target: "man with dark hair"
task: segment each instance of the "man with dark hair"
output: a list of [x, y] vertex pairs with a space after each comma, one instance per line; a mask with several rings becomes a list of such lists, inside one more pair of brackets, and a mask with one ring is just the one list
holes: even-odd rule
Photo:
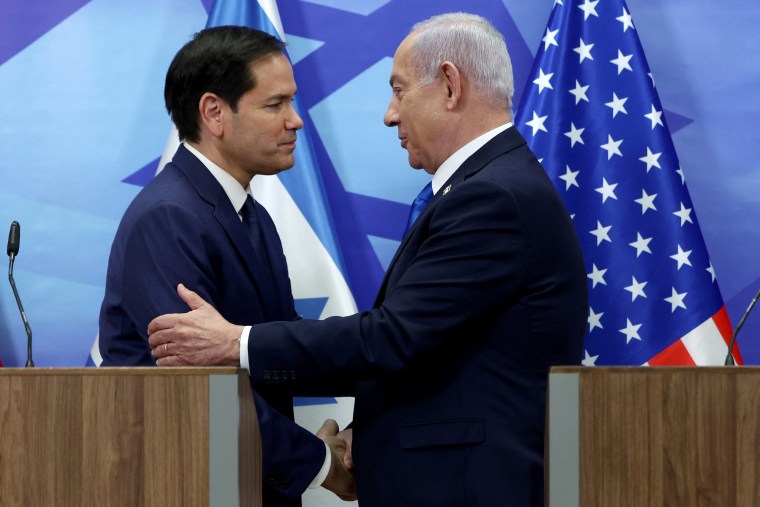
[[[227, 26], [202, 30], [178, 52], [168, 69], [164, 93], [166, 106], [183, 142], [170, 163], [138, 194], [125, 213], [114, 240], [109, 261], [105, 295], [100, 314], [99, 346], [104, 366], [155, 365], [147, 343], [147, 324], [159, 314], [181, 310], [184, 304], [177, 296], [175, 287], [180, 281], [189, 283], [226, 318], [237, 321], [262, 322], [297, 319], [285, 259], [277, 231], [267, 211], [251, 196], [250, 181], [258, 174], [276, 174], [293, 166], [296, 133], [304, 124], [291, 104], [296, 91], [291, 64], [283, 52], [284, 43], [266, 33], [242, 27]], [[264, 386], [255, 393], [263, 451], [264, 506], [300, 506], [300, 496], [307, 488], [321, 485], [348, 499], [352, 494], [349, 475], [340, 458], [333, 458], [328, 445], [293, 422], [292, 390], [288, 387]], [[336, 491], [337, 477], [343, 489]]]

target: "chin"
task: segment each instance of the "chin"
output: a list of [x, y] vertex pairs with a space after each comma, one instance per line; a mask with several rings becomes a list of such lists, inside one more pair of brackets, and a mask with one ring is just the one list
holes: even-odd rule
[[410, 166], [414, 169], [423, 169], [423, 167], [422, 162], [418, 159], [410, 155], [408, 158], [408, 162]]

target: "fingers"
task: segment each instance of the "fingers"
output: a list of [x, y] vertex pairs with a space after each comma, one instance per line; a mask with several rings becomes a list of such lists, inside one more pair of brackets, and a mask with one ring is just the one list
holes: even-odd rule
[[180, 283], [177, 288], [177, 292], [181, 300], [186, 303], [191, 311], [199, 308], [208, 303], [195, 292], [191, 290], [186, 288], [183, 284]]
[[178, 356], [168, 356], [166, 357], [160, 358], [156, 360], [156, 366], [164, 367], [177, 366], [183, 366], [187, 364]]
[[345, 450], [343, 456], [343, 460], [347, 468], [353, 469], [354, 465], [352, 454], [352, 428], [348, 428], [338, 433], [337, 437], [345, 442]]
[[[175, 315], [166, 315], [158, 317], [149, 324], [148, 332], [149, 334], [148, 343], [152, 350], [155, 350], [163, 347], [163, 345], [171, 341], [171, 336], [170, 331], [178, 321], [181, 316], [182, 315], [179, 314]], [[164, 322], [168, 322], [171, 321], [171, 324], [166, 327], [158, 327], [163, 325]], [[160, 354], [154, 354], [154, 357], [160, 357]], [[174, 317], [170, 320], [168, 317]], [[159, 322], [154, 325], [157, 321]]]
[[165, 314], [155, 318], [149, 323], [148, 328], [148, 334], [150, 338], [153, 338], [153, 335], [159, 331], [172, 328], [183, 314]]
[[327, 419], [316, 433], [316, 436], [323, 439], [329, 436], [337, 436], [339, 428], [337, 422], [332, 419]]
[[331, 455], [330, 468], [327, 476], [322, 484], [323, 487], [333, 492], [342, 499], [347, 501], [356, 499], [356, 487], [354, 477], [352, 472], [341, 459], [341, 455], [345, 448], [345, 442], [334, 435], [337, 430], [337, 423], [332, 420], [326, 420], [319, 432], [326, 433], [332, 433], [322, 439], [329, 445]]

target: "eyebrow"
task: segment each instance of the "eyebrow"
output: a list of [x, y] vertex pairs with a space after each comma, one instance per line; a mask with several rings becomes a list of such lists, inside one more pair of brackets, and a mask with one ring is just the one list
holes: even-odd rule
[[275, 100], [280, 101], [288, 99], [288, 100], [294, 97], [295, 97], [296, 93], [291, 94], [293, 95], [288, 94], [280, 93], [282, 94], [277, 94], [270, 97], [266, 99], [266, 101], [270, 101]]

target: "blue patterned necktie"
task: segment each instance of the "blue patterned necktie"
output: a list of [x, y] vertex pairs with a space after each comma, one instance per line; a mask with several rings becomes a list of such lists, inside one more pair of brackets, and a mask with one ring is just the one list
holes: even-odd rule
[[405, 229], [402, 237], [406, 235], [407, 233], [433, 196], [432, 181], [424, 187], [412, 203], [407, 225]]

